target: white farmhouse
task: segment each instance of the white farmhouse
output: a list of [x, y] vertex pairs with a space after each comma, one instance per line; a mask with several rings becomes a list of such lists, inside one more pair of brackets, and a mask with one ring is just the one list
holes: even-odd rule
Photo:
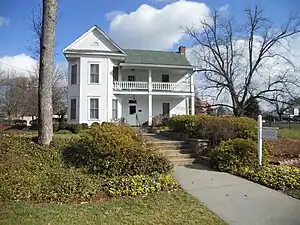
[[185, 47], [180, 47], [178, 53], [161, 51], [122, 49], [106, 34], [98, 26], [94, 26], [62, 51], [68, 62], [68, 122], [73, 124], [84, 123], [92, 124], [94, 122], [108, 122], [119, 119], [123, 119], [127, 124], [135, 126], [145, 123], [152, 124], [152, 117], [159, 115], [170, 116], [189, 113], [189, 108], [191, 108], [191, 113], [194, 114], [194, 96], [193, 69], [185, 56]]

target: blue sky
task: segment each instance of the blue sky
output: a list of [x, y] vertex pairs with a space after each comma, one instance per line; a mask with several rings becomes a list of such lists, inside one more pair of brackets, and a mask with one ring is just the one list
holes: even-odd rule
[[[111, 1], [99, 0], [59, 0], [59, 19], [56, 39], [58, 55], [56, 57], [56, 62], [63, 63], [65, 60], [61, 50], [64, 48], [92, 26], [96, 24], [106, 32], [122, 42], [123, 45], [133, 47], [137, 36], [125, 30], [117, 30], [120, 24], [124, 27], [139, 25], [139, 21], [133, 21], [128, 17], [124, 17], [122, 23], [116, 25], [117, 20], [111, 16], [120, 14], [120, 11], [128, 14], [137, 10], [140, 6], [145, 4], [150, 6], [144, 7], [145, 12], [151, 12], [152, 8], [160, 10], [176, 1], [164, 0], [115, 0]], [[42, 0], [0, 0], [0, 59], [4, 57], [13, 57], [21, 54], [30, 55], [26, 47], [32, 42], [33, 36], [30, 29], [29, 20], [33, 8], [37, 8]], [[249, 0], [245, 1], [239, 0], [208, 0], [198, 1], [194, 0], [194, 2], [205, 3], [199, 9], [205, 9], [205, 5], [211, 10], [223, 7], [225, 13], [231, 16], [234, 16], [241, 21], [245, 6], [253, 5], [260, 5], [264, 10], [266, 15], [279, 25], [291, 12], [296, 13], [300, 12], [300, 0]], [[158, 38], [156, 43], [154, 39], [145, 40], [136, 47], [140, 48], [143, 47], [161, 49], [173, 49], [177, 48], [179, 44], [187, 44], [189, 41], [174, 33], [174, 38], [171, 42], [168, 38], [164, 42], [162, 37], [162, 44]], [[175, 17], [181, 13], [178, 8], [174, 8], [178, 12], [169, 13], [172, 8], [168, 7], [163, 11], [170, 14], [161, 18], [168, 18], [160, 23], [167, 23], [169, 17]], [[117, 13], [111, 14], [108, 20], [109, 14], [112, 11]], [[188, 17], [189, 13], [180, 16]], [[141, 27], [149, 32], [149, 28]], [[197, 12], [190, 12], [190, 14], [197, 14]], [[134, 40], [130, 43], [125, 43], [131, 40], [130, 39]], [[143, 12], [141, 8], [139, 16]], [[150, 37], [151, 32], [146, 34]], [[176, 19], [172, 20], [175, 24]], [[204, 13], [205, 10], [199, 13]], [[157, 33], [152, 35], [158, 35]]]

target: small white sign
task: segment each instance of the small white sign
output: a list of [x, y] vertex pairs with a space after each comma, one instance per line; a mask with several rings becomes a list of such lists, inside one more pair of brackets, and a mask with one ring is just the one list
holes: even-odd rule
[[263, 127], [262, 130], [262, 139], [267, 140], [277, 140], [277, 132], [279, 128], [277, 127]]

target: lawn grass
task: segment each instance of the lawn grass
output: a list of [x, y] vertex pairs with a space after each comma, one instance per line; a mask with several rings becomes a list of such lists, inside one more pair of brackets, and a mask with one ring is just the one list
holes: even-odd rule
[[199, 202], [181, 190], [177, 190], [169, 193], [163, 192], [152, 194], [146, 197], [125, 198], [112, 199], [102, 203], [72, 204], [54, 205], [56, 204], [13, 204], [0, 209], [0, 224], [6, 225], [11, 224], [21, 225], [50, 224], [52, 225], [57, 224], [71, 225], [76, 224], [110, 224], [114, 225], [118, 224], [123, 225], [130, 224], [168, 224], [173, 225], [178, 224], [216, 225], [227, 224], [219, 218]]
[[296, 139], [300, 139], [300, 128], [290, 128], [292, 129], [286, 128], [280, 128], [278, 132], [278, 136], [280, 137], [284, 137]]

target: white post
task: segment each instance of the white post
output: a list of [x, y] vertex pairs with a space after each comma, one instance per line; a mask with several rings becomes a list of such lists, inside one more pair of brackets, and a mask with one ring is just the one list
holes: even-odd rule
[[189, 112], [189, 97], [186, 97], [186, 115], [187, 115], [191, 114]]
[[151, 92], [152, 90], [152, 71], [150, 68], [148, 71], [148, 91]]
[[148, 103], [149, 103], [148, 110], [148, 125], [151, 126], [152, 124], [152, 96], [153, 95], [149, 94]]
[[118, 81], [122, 81], [122, 67], [118, 67]]
[[190, 76], [190, 89], [193, 94], [194, 92], [194, 74], [193, 72]]
[[260, 115], [258, 115], [258, 158], [259, 164], [261, 167], [262, 163], [262, 116]]
[[194, 93], [191, 97], [191, 115], [194, 115], [195, 113], [195, 100]]

